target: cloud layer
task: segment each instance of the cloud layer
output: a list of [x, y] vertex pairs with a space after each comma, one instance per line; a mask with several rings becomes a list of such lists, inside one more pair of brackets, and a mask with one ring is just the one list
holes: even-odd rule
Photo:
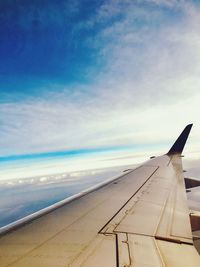
[[19, 90], [21, 100], [13, 101], [13, 96], [0, 103], [0, 155], [31, 153], [92, 147], [124, 146], [139, 144], [163, 144], [167, 147], [185, 125], [192, 122], [196, 124], [193, 133], [193, 146], [199, 148], [198, 138], [200, 130], [198, 114], [200, 97], [199, 91], [200, 81], [200, 34], [199, 30], [200, 18], [200, 7], [192, 1], [149, 1], [116, 1], [110, 0], [100, 4], [96, 11], [77, 23], [73, 30], [75, 32], [87, 31], [91, 33], [84, 37], [84, 43], [90, 51], [95, 51], [95, 65], [89, 64], [85, 70], [86, 83], [78, 82], [72, 85], [65, 83], [52, 83], [48, 90], [49, 83], [41, 86], [41, 94], [24, 96]]

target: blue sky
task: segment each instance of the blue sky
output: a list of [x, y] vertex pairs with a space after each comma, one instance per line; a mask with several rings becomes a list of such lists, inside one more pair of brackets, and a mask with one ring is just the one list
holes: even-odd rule
[[192, 134], [191, 151], [199, 150], [199, 140], [200, 128], [199, 124], [200, 78], [200, 33], [199, 29], [200, 17], [200, 7], [198, 1], [155, 0], [133, 1], [126, 0], [88, 1], [57, 1], [21, 0], [15, 1], [0, 1], [0, 157], [23, 154], [46, 153], [57, 151], [93, 149], [137, 147], [141, 146], [148, 149], [150, 144], [154, 145], [155, 149], [164, 144], [168, 148], [185, 125], [192, 122], [196, 125]]
[[[86, 1], [82, 2], [70, 1], [59, 1], [59, 4], [55, 1], [5, 1], [1, 3], [2, 20], [3, 22], [1, 31], [1, 35], [4, 37], [1, 43], [1, 59], [0, 69], [5, 87], [15, 93], [23, 93], [31, 95], [40, 91], [40, 88], [48, 86], [54, 83], [58, 83], [62, 85], [85, 80], [84, 70], [91, 64], [95, 65], [95, 51], [86, 45], [85, 39], [97, 32], [96, 28], [89, 30], [84, 25], [84, 21], [88, 20], [95, 9], [98, 8], [98, 4], [91, 0], [88, 5]], [[10, 84], [10, 77], [12, 80]]]
[[[112, 51], [109, 44], [116, 41], [117, 30], [122, 35], [121, 28], [117, 29], [117, 25], [123, 23], [128, 23], [130, 33], [133, 32], [141, 31], [141, 35], [149, 28], [155, 32], [164, 24], [169, 25], [181, 20], [182, 15], [179, 9], [174, 9], [167, 5], [160, 6], [150, 1], [144, 1], [144, 4], [139, 4], [143, 1], [137, 1], [133, 4], [129, 1], [58, 1], [24, 1], [21, 0], [16, 2], [12, 1], [1, 1], [1, 43], [0, 58], [1, 56], [0, 68], [2, 83], [2, 93], [10, 93], [17, 97], [17, 94], [23, 93], [27, 96], [34, 96], [50, 90], [59, 91], [64, 85], [89, 83], [94, 81], [97, 74], [105, 69], [109, 55]], [[134, 45], [136, 52], [143, 51], [144, 45], [135, 41]], [[130, 6], [135, 14], [128, 14], [128, 7]], [[148, 11], [153, 16], [146, 16]], [[116, 27], [113, 32], [112, 27]], [[59, 83], [61, 88], [57, 88]]]

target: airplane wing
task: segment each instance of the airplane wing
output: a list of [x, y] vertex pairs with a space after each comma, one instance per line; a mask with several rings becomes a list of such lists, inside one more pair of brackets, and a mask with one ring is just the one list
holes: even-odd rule
[[200, 267], [200, 257], [193, 244], [189, 214], [187, 203], [181, 159], [181, 154], [192, 125], [188, 124], [167, 154], [159, 157], [153, 158], [135, 169], [130, 171], [115, 179], [104, 183], [50, 207], [7, 226], [1, 229], [0, 236], [0, 267], [105, 267]]

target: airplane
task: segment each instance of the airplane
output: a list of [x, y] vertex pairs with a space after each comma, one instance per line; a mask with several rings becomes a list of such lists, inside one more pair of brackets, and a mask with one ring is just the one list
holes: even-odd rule
[[6, 226], [0, 229], [0, 267], [104, 267], [200, 267], [200, 256], [197, 250], [199, 237], [192, 235], [192, 230], [200, 230], [200, 214], [193, 212], [192, 215], [187, 205], [186, 188], [193, 186], [199, 186], [200, 182], [188, 178], [184, 181], [182, 162], [182, 152], [193, 124], [188, 124], [167, 153], [158, 157], [154, 157], [134, 169], [129, 169], [117, 178], [107, 180], [73, 196]]

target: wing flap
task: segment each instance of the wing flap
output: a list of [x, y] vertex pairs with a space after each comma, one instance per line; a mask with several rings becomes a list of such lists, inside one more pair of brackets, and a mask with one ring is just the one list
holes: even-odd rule
[[178, 242], [193, 243], [189, 217], [189, 213], [184, 185], [184, 179], [182, 173], [181, 158], [175, 155], [169, 160], [168, 156], [164, 156], [165, 160], [165, 164], [164, 165], [163, 157], [152, 160], [150, 163], [160, 167], [152, 174], [150, 179], [144, 184], [141, 190], [137, 192], [134, 196], [124, 207], [117, 216], [112, 219], [107, 227], [106, 233], [107, 232], [121, 233], [119, 232], [145, 235]]
[[[199, 256], [197, 252], [193, 246], [185, 244], [179, 244], [156, 239], [153, 237], [141, 235], [129, 234], [118, 234], [119, 236], [118, 240], [119, 252], [119, 258], [120, 266], [142, 267], [140, 266], [151, 267], [155, 266], [158, 267], [168, 267], [166, 266], [175, 267], [195, 267], [199, 266], [200, 262]], [[183, 257], [184, 254], [187, 257]]]

